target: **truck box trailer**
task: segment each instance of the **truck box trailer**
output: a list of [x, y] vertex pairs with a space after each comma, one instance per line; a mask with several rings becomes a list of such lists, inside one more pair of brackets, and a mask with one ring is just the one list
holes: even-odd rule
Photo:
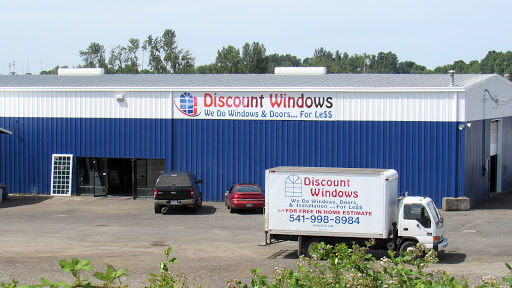
[[266, 243], [269, 244], [284, 240], [299, 241], [298, 254], [311, 256], [311, 250], [314, 244], [324, 242], [329, 244], [344, 243], [363, 243], [370, 239], [376, 239], [374, 248], [406, 251], [420, 242], [425, 244], [427, 249], [445, 250], [449, 240], [443, 237], [443, 221], [433, 201], [426, 197], [405, 197], [398, 203], [398, 173], [392, 169], [323, 168], [319, 167], [276, 167], [265, 171], [265, 223]]

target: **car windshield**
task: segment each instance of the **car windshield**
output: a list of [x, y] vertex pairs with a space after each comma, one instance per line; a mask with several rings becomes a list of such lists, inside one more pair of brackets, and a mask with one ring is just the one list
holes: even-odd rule
[[157, 184], [157, 186], [191, 186], [191, 182], [189, 177], [185, 175], [170, 175], [168, 176], [164, 176], [160, 178]]
[[256, 186], [238, 186], [235, 190], [235, 192], [251, 193], [256, 192], [261, 192], [261, 190]]

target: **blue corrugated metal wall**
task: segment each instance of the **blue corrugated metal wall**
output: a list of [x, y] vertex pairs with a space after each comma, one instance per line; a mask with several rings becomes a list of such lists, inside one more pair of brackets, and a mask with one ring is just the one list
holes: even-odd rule
[[0, 163], [0, 182], [6, 183], [9, 193], [16, 193], [29, 194], [35, 192], [43, 194], [50, 194], [50, 186], [52, 154], [72, 154], [76, 157], [108, 157], [131, 158], [148, 158], [165, 159], [170, 141], [166, 142], [170, 134], [170, 120], [144, 119], [88, 119], [66, 118], [0, 118], [0, 127], [9, 127], [13, 133], [7, 137], [1, 137], [0, 142], [2, 147]]
[[[491, 120], [481, 120], [479, 121], [472, 121], [471, 128], [465, 128], [465, 160], [464, 164], [465, 168], [465, 172], [464, 176], [465, 182], [465, 196], [471, 198], [471, 205], [479, 203], [489, 197], [490, 190], [489, 183], [489, 171], [484, 169], [486, 163], [490, 156], [490, 144]], [[512, 117], [502, 118], [502, 136], [501, 134], [502, 151], [501, 155], [502, 159], [502, 191], [504, 192], [512, 189], [512, 174], [510, 170], [512, 163]]]
[[456, 123], [404, 122], [367, 122], [347, 121], [343, 122], [321, 121], [242, 121], [220, 120], [175, 120], [174, 127], [175, 151], [174, 160], [168, 168], [194, 170], [204, 180], [203, 189], [207, 200], [222, 201], [223, 193], [233, 184], [239, 182], [254, 182], [264, 186], [264, 169], [283, 165], [296, 166], [353, 167], [376, 168], [393, 168], [399, 172], [401, 193], [408, 191], [412, 195], [429, 195], [440, 205], [442, 197], [455, 196], [456, 185], [456, 134], [458, 130]]
[[507, 191], [512, 190], [512, 117], [508, 117], [503, 119], [503, 130], [502, 139], [503, 149], [502, 147], [503, 155], [503, 175], [502, 190]]
[[254, 182], [264, 186], [264, 169], [282, 165], [305, 166], [384, 168], [394, 168], [400, 173], [399, 193], [407, 191], [412, 195], [425, 195], [433, 198], [440, 206], [442, 197], [455, 196], [457, 187], [457, 123], [445, 122], [382, 122], [334, 121], [284, 121], [216, 120], [95, 119], [1, 118], [0, 126], [13, 131], [13, 135], [0, 139], [2, 147], [0, 181], [6, 183], [11, 193], [32, 193], [33, 189], [46, 194], [50, 191], [51, 155], [58, 153], [84, 157], [106, 157], [166, 159], [166, 169], [185, 169], [194, 171], [204, 182], [202, 189], [206, 201], [222, 201], [224, 192], [236, 182]]
[[486, 159], [488, 158], [489, 150], [489, 137], [483, 136], [490, 133], [490, 120], [482, 121], [472, 121], [472, 125], [470, 129], [464, 129], [465, 139], [465, 175], [465, 196], [471, 198], [471, 205], [478, 203], [489, 197], [489, 183], [488, 172], [483, 171]]

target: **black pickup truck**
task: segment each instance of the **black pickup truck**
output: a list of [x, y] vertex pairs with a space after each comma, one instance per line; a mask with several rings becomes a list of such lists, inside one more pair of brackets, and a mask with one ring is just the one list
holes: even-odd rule
[[155, 213], [161, 213], [163, 208], [168, 209], [169, 207], [180, 206], [190, 206], [195, 213], [202, 205], [202, 193], [198, 184], [203, 183], [203, 179], [197, 179], [193, 172], [187, 171], [168, 171], [161, 174], [157, 180], [155, 185], [154, 194], [155, 204], [154, 202]]

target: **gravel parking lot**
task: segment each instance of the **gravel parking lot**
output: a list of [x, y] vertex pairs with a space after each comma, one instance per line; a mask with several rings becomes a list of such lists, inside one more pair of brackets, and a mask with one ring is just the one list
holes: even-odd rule
[[[257, 245], [264, 242], [264, 215], [255, 213], [240, 213], [230, 214], [222, 202], [205, 202], [198, 215], [185, 210], [177, 209], [162, 215], [154, 213], [152, 199], [73, 197], [11, 196], [7, 201], [0, 203], [0, 281], [7, 282], [14, 277], [22, 284], [38, 284], [41, 276], [53, 281], [62, 280], [70, 281], [71, 277], [61, 271], [58, 260], [72, 258], [89, 259], [96, 270], [104, 270], [106, 262], [118, 269], [127, 268], [129, 275], [123, 283], [135, 287], [145, 287], [150, 272], [158, 273], [160, 261], [164, 259], [163, 251], [170, 245], [174, 249], [173, 256], [178, 258], [179, 263], [171, 268], [173, 272], [185, 272], [190, 284], [200, 284], [207, 287], [226, 287], [227, 280], [237, 278], [249, 284], [251, 268], [258, 268], [270, 276], [275, 267], [295, 268], [297, 260], [297, 242], [286, 242], [264, 247]], [[448, 250], [431, 269], [445, 270], [459, 277], [465, 276], [474, 284], [483, 276], [492, 275], [503, 277], [507, 272], [504, 262], [512, 263], [512, 192], [499, 194], [470, 211], [456, 212], [441, 212], [445, 218], [446, 236], [451, 240]]]

